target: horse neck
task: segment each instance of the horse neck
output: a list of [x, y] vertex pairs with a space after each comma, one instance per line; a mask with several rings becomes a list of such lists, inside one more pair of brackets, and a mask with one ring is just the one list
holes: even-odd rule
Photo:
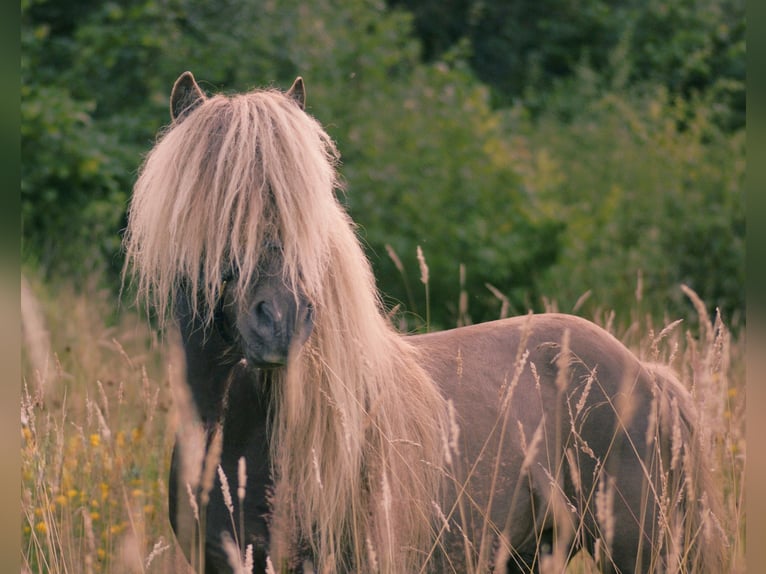
[[[205, 324], [204, 319], [194, 313], [187, 294], [180, 290], [175, 299], [174, 313], [179, 329], [185, 360], [186, 380], [200, 420], [207, 426], [220, 422], [230, 405], [239, 405], [243, 398], [239, 396], [244, 392], [251, 394], [263, 394], [260, 390], [269, 386], [259, 384], [258, 378], [266, 378], [265, 374], [251, 371], [241, 365], [236, 355], [232, 354], [230, 346], [219, 333], [215, 325]], [[254, 407], [263, 403], [264, 418], [267, 410], [268, 397], [261, 398], [252, 396], [248, 402]]]

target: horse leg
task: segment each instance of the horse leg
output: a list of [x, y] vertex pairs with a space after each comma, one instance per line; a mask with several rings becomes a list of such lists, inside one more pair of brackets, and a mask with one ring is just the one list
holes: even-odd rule
[[532, 572], [540, 572], [540, 562], [546, 556], [552, 554], [555, 543], [554, 529], [550, 513], [546, 511], [547, 505], [545, 498], [534, 486], [535, 478], [530, 476], [529, 483], [522, 487], [513, 507], [513, 517], [509, 515], [506, 522], [505, 536], [508, 546], [504, 549], [508, 557], [505, 563], [505, 573], [510, 574], [528, 574]]
[[169, 520], [179, 546], [191, 564], [192, 556], [197, 535], [197, 525], [192, 506], [184, 486], [181, 482], [181, 446], [177, 438], [172, 451], [168, 488], [168, 504]]
[[627, 465], [616, 481], [611, 496], [613, 501], [611, 542], [605, 545], [603, 537], [599, 543], [600, 549], [597, 553], [589, 547], [593, 556], [597, 561], [600, 571], [609, 574], [613, 573], [630, 574], [655, 571], [661, 565], [654, 562], [651, 531], [653, 523], [657, 520], [655, 503], [652, 495], [645, 491], [649, 490], [640, 476], [641, 470]]
[[545, 529], [539, 535], [534, 537], [528, 542], [519, 547], [514, 549], [506, 564], [505, 572], [508, 574], [528, 574], [534, 572], [540, 572], [540, 563], [542, 558], [551, 553], [553, 546], [553, 529]]
[[[182, 481], [181, 472], [181, 446], [178, 438], [172, 451], [168, 489], [168, 507], [170, 523], [179, 546], [190, 564], [198, 568], [202, 561], [199, 544], [199, 521], [185, 485]], [[208, 533], [206, 533], [204, 542], [205, 564], [204, 574], [220, 574], [232, 571], [221, 548], [219, 537], [215, 535], [211, 536], [211, 526], [221, 521], [217, 514], [215, 504], [209, 504], [207, 508], [208, 514]], [[194, 501], [198, 505], [198, 500], [195, 495]], [[215, 492], [210, 494], [215, 497]]]

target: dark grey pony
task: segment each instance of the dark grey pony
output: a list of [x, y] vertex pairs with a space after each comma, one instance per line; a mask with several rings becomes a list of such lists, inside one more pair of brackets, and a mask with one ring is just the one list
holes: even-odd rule
[[185, 379], [202, 433], [203, 453], [193, 454], [192, 425], [181, 428], [171, 464], [169, 511], [171, 523], [193, 566], [206, 573], [238, 571], [252, 559], [253, 571], [386, 572], [560, 572], [576, 552], [585, 548], [603, 572], [722, 572], [725, 542], [718, 522], [719, 510], [702, 444], [695, 432], [696, 412], [687, 392], [665, 369], [643, 363], [612, 335], [586, 320], [562, 314], [529, 315], [425, 335], [401, 336], [389, 325], [352, 223], [335, 197], [337, 150], [320, 125], [303, 111], [304, 87], [300, 77], [287, 93], [270, 90], [207, 98], [188, 71], [177, 80], [171, 98], [172, 124], [148, 156], [134, 191], [125, 246], [140, 291], [152, 300], [161, 315], [171, 308], [180, 330], [185, 359]]

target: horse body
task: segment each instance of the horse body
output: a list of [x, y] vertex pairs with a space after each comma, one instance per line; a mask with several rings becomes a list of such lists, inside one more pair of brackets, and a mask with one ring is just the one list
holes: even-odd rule
[[[644, 564], [649, 564], [651, 524], [640, 524], [648, 508], [644, 464], [650, 407], [658, 381], [618, 340], [588, 321], [564, 314], [544, 314], [503, 320], [411, 338], [419, 349], [429, 372], [453, 405], [460, 431], [458, 480], [444, 502], [450, 510], [465, 487], [464, 529], [470, 528], [475, 546], [488, 535], [496, 549], [499, 538], [508, 548], [507, 571], [527, 572], [539, 566], [538, 554], [553, 551], [555, 528], [569, 558], [582, 546], [592, 552], [603, 528], [597, 523], [596, 494], [599, 490], [599, 470], [616, 478], [613, 488], [621, 497], [614, 501], [611, 518], [618, 532], [613, 533], [607, 570], [616, 565], [622, 572], [632, 572], [642, 552]], [[465, 557], [466, 550], [460, 536], [452, 536], [452, 553]], [[563, 375], [559, 373], [562, 352], [570, 354]], [[619, 404], [632, 406], [620, 421]], [[561, 350], [566, 331], [569, 339], [569, 350]], [[522, 365], [519, 358], [526, 348], [530, 352]], [[641, 549], [637, 545], [643, 537], [647, 538]]]
[[[529, 315], [436, 333], [404, 337], [393, 330], [383, 310], [370, 268], [348, 215], [335, 197], [334, 145], [318, 123], [303, 112], [304, 86], [299, 78], [286, 95], [273, 91], [206, 98], [188, 72], [177, 80], [170, 102], [174, 122], [146, 159], [132, 199], [125, 245], [141, 294], [152, 300], [161, 315], [173, 308], [185, 354], [185, 380], [197, 422], [182, 424], [172, 458], [169, 487], [171, 524], [191, 563], [205, 573], [232, 572], [244, 548], [252, 545], [255, 572], [265, 572], [268, 557], [277, 571], [298, 570], [310, 562], [321, 572], [522, 572], [561, 569], [579, 548], [588, 549], [603, 571], [720, 570], [723, 540], [709, 526], [718, 509], [694, 429], [694, 412], [687, 392], [667, 373], [641, 362], [609, 333], [585, 320], [561, 314]], [[234, 494], [246, 468], [245, 499]], [[195, 449], [195, 428], [201, 429], [200, 449]]]

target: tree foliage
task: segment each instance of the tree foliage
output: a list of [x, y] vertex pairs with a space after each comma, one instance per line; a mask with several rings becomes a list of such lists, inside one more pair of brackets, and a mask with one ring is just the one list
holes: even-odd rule
[[[430, 311], [434, 327], [452, 326], [457, 319], [478, 321], [498, 316], [501, 304], [485, 285], [489, 284], [510, 300], [512, 310], [541, 309], [541, 294], [569, 305], [589, 288], [601, 304], [621, 308], [631, 305], [637, 270], [656, 299], [653, 309], [676, 309], [678, 282], [684, 281], [731, 314], [743, 309], [744, 221], [742, 202], [744, 89], [744, 12], [741, 0], [679, 0], [674, 3], [602, 0], [491, 3], [467, 0], [383, 3], [375, 0], [264, 1], [140, 0], [22, 0], [22, 207], [24, 259], [49, 276], [89, 277], [93, 270], [120, 269], [119, 235], [136, 169], [159, 129], [168, 122], [167, 94], [176, 76], [189, 68], [208, 91], [236, 92], [259, 86], [287, 87], [298, 74], [307, 81], [309, 109], [338, 141], [347, 189], [344, 196], [390, 303], [400, 302], [424, 318], [426, 302], [415, 253], [420, 245], [430, 270]], [[461, 289], [470, 294], [467, 310], [459, 307]], [[389, 247], [404, 264], [400, 270], [389, 255]]]
[[[497, 318], [501, 303], [484, 287], [488, 282], [506, 292], [522, 310], [532, 303], [537, 274], [553, 263], [558, 253], [560, 222], [538, 210], [534, 196], [527, 194], [509, 160], [511, 152], [503, 133], [499, 115], [490, 110], [488, 90], [470, 80], [470, 74], [462, 63], [418, 67], [405, 83], [390, 84], [385, 91], [366, 92], [360, 103], [359, 118], [376, 118], [375, 122], [359, 121], [349, 128], [347, 147], [353, 154], [345, 171], [349, 184], [349, 205], [370, 247], [380, 278], [400, 277], [394, 283], [389, 279], [383, 291], [425, 317], [425, 294], [417, 279], [416, 249], [421, 246], [428, 266], [432, 313], [445, 325], [454, 325], [456, 316], [468, 313], [473, 321]], [[468, 309], [458, 307], [461, 289], [471, 295]], [[397, 262], [387, 254], [390, 247], [406, 271], [397, 271]], [[461, 263], [466, 269], [461, 283]]]
[[[518, 134], [516, 146], [535, 150], [535, 157], [516, 168], [525, 173], [544, 203], [557, 210], [567, 223], [561, 260], [573, 263], [557, 265], [547, 272], [540, 289], [556, 296], [562, 308], [570, 308], [587, 291], [592, 291], [592, 306], [623, 309], [635, 304], [640, 273], [644, 294], [656, 300], [669, 317], [683, 316], [688, 305], [678, 285], [687, 284], [714, 307], [720, 307], [728, 321], [738, 322], [744, 309], [745, 217], [744, 206], [744, 132], [727, 133], [715, 122], [715, 101], [700, 99], [690, 100], [671, 96], [666, 87], [653, 84], [633, 93], [616, 92], [600, 83], [596, 74], [587, 69], [558, 89], [566, 94], [534, 123], [519, 108], [507, 115], [510, 130]], [[570, 118], [565, 132], [561, 132], [560, 106]]]
[[[622, 74], [628, 63], [628, 85], [636, 85], [648, 80], [663, 85], [673, 96], [715, 90], [726, 110], [725, 124], [732, 129], [744, 126], [745, 34], [745, 2], [741, 0], [591, 0], [585, 2], [559, 0], [487, 2], [483, 0], [388, 0], [390, 5], [406, 8], [414, 13], [416, 33], [423, 43], [425, 59], [434, 61], [463, 41], [470, 45], [469, 61], [481, 79], [494, 88], [495, 101], [505, 106], [520, 98], [536, 111], [546, 108], [546, 94], [560, 79], [572, 77], [583, 63], [609, 77]], [[613, 67], [615, 53], [628, 59]]]

